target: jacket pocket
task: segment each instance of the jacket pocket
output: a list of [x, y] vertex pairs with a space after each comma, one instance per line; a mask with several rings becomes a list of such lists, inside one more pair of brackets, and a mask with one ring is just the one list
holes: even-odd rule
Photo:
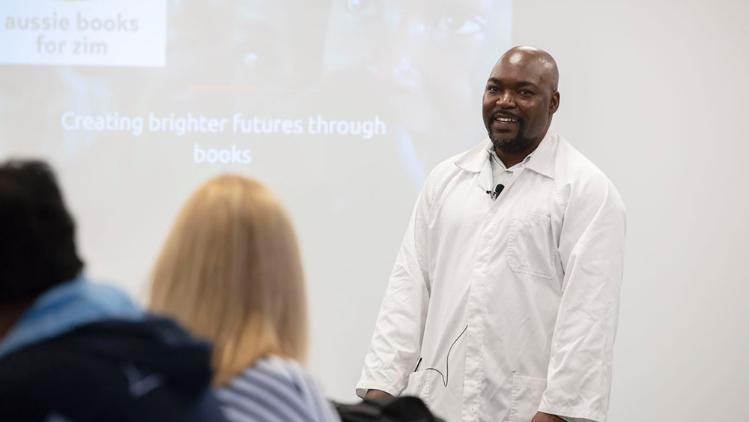
[[542, 396], [546, 388], [546, 379], [513, 375], [511, 395], [511, 405], [509, 414], [506, 422], [530, 422], [533, 417], [537, 412], [541, 401]]
[[513, 272], [547, 279], [553, 278], [554, 270], [555, 247], [551, 227], [551, 221], [550, 216], [536, 213], [515, 217], [511, 221], [508, 239], [508, 264]]

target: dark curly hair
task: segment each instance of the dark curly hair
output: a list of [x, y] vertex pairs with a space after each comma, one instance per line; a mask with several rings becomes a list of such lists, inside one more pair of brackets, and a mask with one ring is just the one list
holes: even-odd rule
[[0, 304], [7, 304], [27, 300], [32, 300], [49, 288], [72, 279], [82, 271], [83, 263], [77, 254], [75, 240], [75, 223], [66, 208], [53, 171], [45, 162], [33, 160], [13, 160], [0, 164]]

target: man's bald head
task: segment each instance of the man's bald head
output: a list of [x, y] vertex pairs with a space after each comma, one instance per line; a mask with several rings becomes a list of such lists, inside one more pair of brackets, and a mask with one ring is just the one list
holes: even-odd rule
[[483, 117], [488, 133], [497, 153], [506, 164], [512, 164], [520, 161], [534, 150], [539, 145], [549, 128], [553, 115], [558, 108], [560, 96], [557, 90], [559, 76], [556, 62], [550, 54], [537, 48], [525, 46], [518, 46], [512, 48], [502, 55], [494, 67], [488, 79], [483, 99]]
[[530, 46], [516, 46], [505, 52], [499, 59], [495, 67], [504, 61], [508, 64], [525, 67], [542, 78], [544, 82], [548, 83], [552, 91], [550, 92], [556, 92], [558, 87], [559, 75], [557, 64], [553, 57], [546, 51]]

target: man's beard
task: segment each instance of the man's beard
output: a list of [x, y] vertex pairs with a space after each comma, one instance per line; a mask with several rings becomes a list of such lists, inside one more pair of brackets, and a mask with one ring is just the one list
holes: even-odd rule
[[532, 145], [533, 140], [522, 135], [520, 130], [518, 134], [513, 138], [501, 138], [497, 135], [491, 134], [489, 136], [496, 151], [500, 151], [512, 154], [524, 151]]

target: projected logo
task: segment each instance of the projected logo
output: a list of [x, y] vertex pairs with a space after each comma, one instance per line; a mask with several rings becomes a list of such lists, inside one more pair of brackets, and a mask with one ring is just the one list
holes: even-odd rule
[[18, 0], [4, 0], [0, 15], [0, 64], [28, 64], [161, 67], [165, 65], [166, 0], [131, 0], [127, 2], [104, 1]]

